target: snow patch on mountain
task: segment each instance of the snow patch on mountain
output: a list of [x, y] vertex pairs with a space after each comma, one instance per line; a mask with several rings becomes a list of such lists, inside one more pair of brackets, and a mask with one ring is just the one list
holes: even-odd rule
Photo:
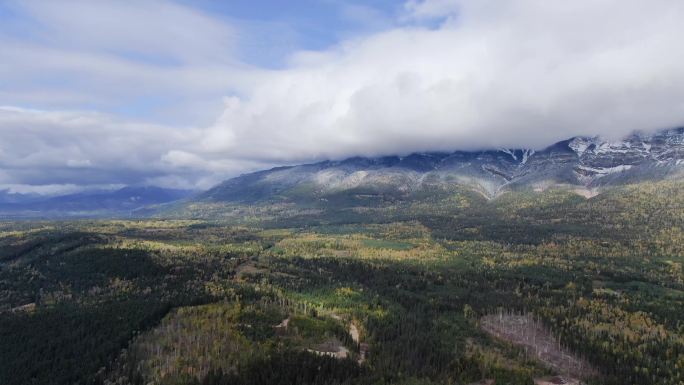
[[528, 160], [531, 156], [535, 154], [535, 150], [524, 149], [523, 152], [522, 164], [526, 164]]
[[581, 170], [596, 174], [603, 175], [611, 174], [616, 173], [622, 172], [628, 170], [632, 168], [632, 165], [621, 165], [613, 167], [599, 168], [594, 168], [581, 165], [576, 168]]
[[518, 159], [513, 150], [503, 148], [499, 150], [509, 155], [515, 160], [517, 161]]
[[583, 137], [576, 137], [570, 141], [568, 145], [577, 155], [577, 156], [581, 158], [588, 148], [593, 144], [592, 139]]

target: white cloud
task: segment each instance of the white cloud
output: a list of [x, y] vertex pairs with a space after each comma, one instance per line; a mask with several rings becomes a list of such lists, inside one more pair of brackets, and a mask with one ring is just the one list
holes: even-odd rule
[[240, 83], [241, 73], [250, 67], [237, 60], [238, 31], [230, 24], [192, 8], [161, 0], [123, 1], [54, 0], [50, 1], [9, 1], [8, 6], [17, 14], [15, 21], [0, 25], [0, 104], [37, 106], [59, 109], [78, 109], [86, 106], [93, 109], [116, 111], [127, 117], [150, 116], [166, 123], [210, 122], [220, 110], [220, 98]]
[[55, 48], [96, 52], [137, 55], [141, 57], [163, 60], [171, 60], [171, 64], [182, 62], [223, 62], [228, 65], [231, 61], [231, 52], [235, 50], [237, 31], [229, 25], [199, 11], [167, 1], [155, 0], [133, 1], [102, 1], [80, 0], [56, 1], [23, 0], [19, 3], [21, 9], [31, 17], [27, 22], [36, 22], [40, 27], [32, 33], [34, 40], [45, 43]]
[[0, 184], [0, 193], [32, 195], [33, 194], [39, 195], [56, 196], [80, 192], [87, 190], [113, 190], [125, 187], [125, 185], [115, 185], [111, 184], [99, 185], [92, 185], [86, 186], [74, 184], [49, 184], [41, 185], [19, 184]]
[[199, 144], [203, 136], [203, 130], [196, 128], [181, 128], [123, 120], [106, 114], [77, 111], [44, 111], [0, 106], [0, 190], [8, 189], [12, 192], [34, 192], [44, 193], [73, 192], [79, 189], [98, 188], [107, 185], [150, 184], [180, 188], [208, 188], [225, 178], [249, 170], [256, 170], [272, 164], [223, 156], [198, 155], [202, 150]]
[[230, 100], [216, 124], [208, 130], [202, 141], [206, 152], [273, 162], [431, 150], [473, 149], [492, 146], [541, 147], [574, 135], [622, 136], [630, 132], [676, 126], [684, 123], [684, 19], [684, 3], [674, 0], [646, 3], [634, 0], [582, 0], [567, 2], [532, 0], [481, 0], [440, 1], [408, 2], [416, 18], [442, 16], [448, 19], [437, 28], [409, 25], [340, 44], [325, 52], [305, 52], [294, 56], [291, 67], [283, 71], [256, 73], [254, 85], [243, 91], [243, 98]]

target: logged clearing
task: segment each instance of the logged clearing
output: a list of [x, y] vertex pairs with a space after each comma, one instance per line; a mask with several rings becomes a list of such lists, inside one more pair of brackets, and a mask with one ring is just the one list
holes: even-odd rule
[[331, 339], [319, 345], [314, 349], [307, 349], [308, 351], [318, 355], [324, 356], [328, 356], [339, 359], [346, 359], [350, 355], [350, 351], [337, 339]]
[[500, 313], [502, 314], [484, 316], [480, 321], [481, 328], [493, 336], [523, 347], [531, 357], [535, 358], [554, 371], [567, 376], [564, 380], [568, 383], [579, 382], [574, 378], [583, 378], [595, 375], [595, 371], [588, 363], [562, 347], [555, 336], [539, 322], [529, 315], [513, 315]]

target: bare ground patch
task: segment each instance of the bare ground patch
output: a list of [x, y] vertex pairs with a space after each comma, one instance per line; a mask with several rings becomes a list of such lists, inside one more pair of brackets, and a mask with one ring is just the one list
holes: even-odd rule
[[333, 338], [319, 345], [312, 349], [307, 349], [308, 351], [318, 355], [324, 356], [328, 356], [339, 359], [345, 359], [350, 356], [350, 351], [342, 343], [342, 342], [335, 338]]
[[596, 375], [596, 371], [585, 361], [563, 347], [552, 333], [539, 322], [529, 315], [501, 314], [484, 316], [480, 321], [481, 328], [488, 333], [496, 337], [525, 348], [528, 354], [541, 362], [546, 366], [560, 374], [565, 374], [567, 383], [575, 383], [575, 378], [584, 378]]

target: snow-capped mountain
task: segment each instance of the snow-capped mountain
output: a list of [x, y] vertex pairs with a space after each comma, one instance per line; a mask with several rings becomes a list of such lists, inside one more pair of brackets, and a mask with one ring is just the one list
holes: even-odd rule
[[389, 156], [373, 158], [356, 157], [340, 161], [330, 161], [273, 169], [244, 175], [227, 181], [199, 196], [201, 200], [218, 201], [247, 202], [320, 198], [346, 191], [352, 191], [358, 194], [382, 194], [407, 197], [414, 193], [423, 193], [452, 186], [466, 186], [491, 197], [508, 189], [534, 188], [539, 189], [560, 185], [588, 189], [652, 180], [682, 177], [684, 173], [684, 128], [662, 131], [652, 135], [635, 134], [617, 142], [598, 138], [576, 137], [539, 150], [527, 149], [497, 149], [474, 152], [430, 153], [418, 153], [405, 156]]

